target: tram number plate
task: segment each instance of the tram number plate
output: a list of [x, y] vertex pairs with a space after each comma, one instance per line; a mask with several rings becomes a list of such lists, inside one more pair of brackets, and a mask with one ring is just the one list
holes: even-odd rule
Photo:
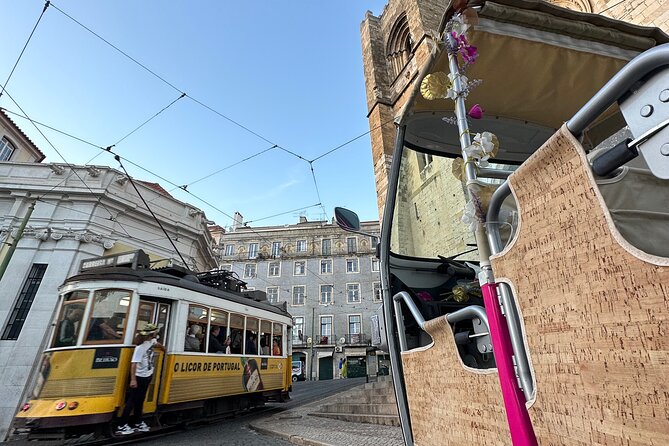
[[119, 348], [96, 348], [94, 358], [93, 360], [92, 369], [114, 368], [118, 367], [121, 349]]

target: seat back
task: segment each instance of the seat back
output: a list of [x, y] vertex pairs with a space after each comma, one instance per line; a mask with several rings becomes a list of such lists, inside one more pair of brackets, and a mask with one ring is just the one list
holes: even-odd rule
[[525, 341], [536, 382], [536, 396], [528, 410], [539, 444], [562, 445], [594, 445], [609, 446], [627, 444], [652, 445], [669, 444], [669, 335], [669, 259], [650, 255], [629, 244], [615, 227], [577, 140], [563, 127], [510, 177], [509, 181], [518, 206], [520, 222], [517, 235], [506, 249], [491, 259], [497, 280], [509, 283], [513, 288], [526, 337]]

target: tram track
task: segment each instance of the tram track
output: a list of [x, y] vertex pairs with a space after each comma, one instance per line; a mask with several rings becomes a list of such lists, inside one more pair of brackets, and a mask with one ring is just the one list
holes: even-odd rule
[[110, 431], [108, 435], [92, 433], [75, 438], [58, 439], [45, 437], [43, 439], [37, 438], [17, 438], [4, 442], [0, 442], [0, 444], [8, 446], [76, 446], [123, 445], [149, 440], [153, 440], [225, 421], [243, 420], [245, 418], [272, 414], [287, 410], [283, 407], [273, 406], [262, 406], [234, 414], [219, 414], [174, 425], [162, 426], [152, 426], [150, 432], [135, 433], [121, 436], [112, 434], [113, 430], [110, 425]]

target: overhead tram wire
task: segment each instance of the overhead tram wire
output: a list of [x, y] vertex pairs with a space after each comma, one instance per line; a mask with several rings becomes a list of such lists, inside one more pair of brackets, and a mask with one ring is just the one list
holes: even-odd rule
[[[68, 133], [42, 123], [38, 124], [52, 130], [96, 148], [104, 152], [117, 156], [138, 168], [162, 180], [171, 185], [176, 189], [181, 189], [195, 198], [228, 218], [233, 219], [233, 217], [227, 213], [172, 181], [128, 159], [117, 154], [110, 149], [97, 145]], [[365, 133], [330, 151], [321, 156], [322, 157], [358, 139], [366, 134]], [[271, 240], [265, 238], [252, 228], [250, 226], [249, 229], [258, 236], [261, 241], [271, 242]], [[9, 112], [15, 115], [30, 120], [34, 125], [39, 122], [30, 119], [25, 113], [23, 115], [13, 112]], [[308, 272], [317, 277], [323, 282], [319, 275], [307, 268], [305, 268]], [[373, 129], [371, 131], [375, 130], [392, 121], [388, 121]], [[322, 206], [322, 202], [315, 205], [307, 207]], [[115, 221], [110, 213], [111, 220]], [[289, 211], [285, 213], [295, 212]], [[340, 290], [339, 294], [343, 294]], [[265, 148], [265, 151], [270, 150]]]
[[190, 182], [178, 188], [185, 190], [186, 188], [211, 177], [215, 175], [238, 165], [249, 160], [265, 153], [273, 149], [279, 147], [275, 144], [270, 147], [265, 149], [250, 156], [220, 169], [205, 176]]
[[18, 57], [14, 65], [5, 82], [0, 90], [0, 99], [5, 91], [6, 87], [10, 80], [21, 59], [39, 24], [43, 16], [50, 4], [50, 0], [47, 0], [40, 15], [31, 32]]
[[308, 162], [312, 163], [342, 148], [363, 137], [369, 134], [374, 131], [379, 129], [394, 121], [396, 119], [392, 119], [388, 120], [369, 130], [339, 145], [317, 157]]
[[163, 232], [170, 242], [176, 252], [179, 256], [185, 266], [189, 265], [188, 264], [183, 257], [173, 241], [160, 221], [150, 207], [138, 189], [134, 181], [125, 168], [123, 164], [119, 155], [115, 155], [114, 157], [123, 171], [124, 171], [137, 194], [144, 204], [146, 208], [151, 214]]
[[[40, 134], [60, 157], [71, 170], [71, 171], [92, 194], [94, 194], [93, 190], [86, 183], [76, 171], [71, 163], [69, 163], [61, 153], [50, 140], [46, 136], [39, 127], [27, 114], [7, 90], [4, 91], [11, 100], [19, 109], [33, 125]], [[112, 221], [115, 221], [113, 215], [109, 210], [101, 201], [101, 195], [98, 199], [98, 203], [100, 203], [104, 209], [108, 212]], [[116, 221], [117, 224], [129, 235], [127, 231], [120, 223]], [[41, 196], [37, 198], [42, 198], [47, 192]]]
[[58, 7], [52, 2], [52, 7], [80, 26], [126, 57], [160, 80], [167, 85], [180, 93], [184, 92], [178, 88], [156, 73], [113, 44], [73, 17]]
[[319, 202], [319, 203], [314, 204], [309, 206], [298, 208], [292, 210], [277, 214], [253, 220], [250, 220], [242, 223], [246, 227], [249, 223], [256, 222], [284, 215], [298, 211], [304, 210], [308, 209], [312, 207], [320, 206], [323, 204]]
[[[320, 203], [322, 203], [318, 186], [315, 174], [313, 167], [313, 162], [309, 162], [309, 165], [311, 172], [314, 184], [319, 202]], [[328, 220], [329, 220], [328, 214], [324, 206], [321, 204], [321, 208], [323, 211], [327, 221]]]
[[[289, 154], [310, 164], [311, 169], [315, 179], [312, 163], [358, 139], [372, 131], [366, 132], [312, 160], [308, 160], [302, 156], [275, 143], [264, 136], [244, 125], [236, 121], [194, 97], [188, 95], [161, 76], [113, 44], [55, 5], [54, 8], [86, 30], [111, 47], [161, 81], [175, 90], [184, 95], [203, 107], [215, 114], [261, 139], [271, 144], [277, 148]], [[315, 181], [316, 193], [320, 196], [316, 182]], [[382, 123], [378, 128], [387, 123]], [[326, 216], [327, 218], [327, 212], [323, 209]]]
[[154, 119], [174, 104], [181, 99], [186, 96], [186, 93], [182, 93], [179, 97], [175, 99], [166, 106], [152, 116], [123, 137], [115, 143], [108, 147], [112, 148], [116, 146], [130, 136], [136, 132], [140, 129], [145, 125]]

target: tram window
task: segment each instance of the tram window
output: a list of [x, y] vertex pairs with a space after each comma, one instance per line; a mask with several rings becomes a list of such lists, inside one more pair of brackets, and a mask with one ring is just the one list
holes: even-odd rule
[[144, 327], [148, 323], [155, 324], [154, 318], [156, 306], [155, 302], [144, 301], [140, 301], [138, 313], [137, 323], [136, 327]]
[[231, 348], [231, 353], [236, 354], [241, 354], [243, 346], [244, 320], [244, 316], [238, 314], [230, 313], [230, 326]]
[[255, 318], [246, 318], [245, 344], [245, 351], [244, 349], [246, 355], [258, 355], [258, 342], [259, 320]]
[[282, 345], [283, 333], [283, 326], [277, 323], [273, 323], [273, 335], [272, 356], [282, 356], [282, 349], [283, 343]]
[[[224, 353], [226, 350], [225, 340], [227, 336], [228, 318], [228, 313], [220, 310], [212, 309], [210, 318], [211, 326], [208, 351], [214, 353]], [[218, 327], [218, 331], [214, 330]]]
[[261, 321], [260, 338], [260, 353], [263, 355], [270, 355], [272, 344], [272, 322], [264, 320]]
[[189, 308], [187, 324], [188, 328], [187, 336], [192, 335], [196, 340], [191, 340], [185, 344], [185, 350], [192, 351], [199, 351], [204, 352], [206, 347], [205, 337], [207, 329], [207, 318], [209, 313], [208, 309], [202, 307], [190, 305]]
[[53, 347], [57, 347], [72, 346], [76, 344], [78, 336], [82, 323], [82, 319], [88, 298], [89, 294], [89, 290], [80, 290], [65, 294], [60, 311], [53, 343]]
[[89, 319], [87, 332], [84, 344], [109, 343], [122, 343], [124, 336], [127, 318], [127, 314], [132, 294], [129, 290], [110, 289], [104, 290], [96, 290], [93, 296], [93, 305]]

